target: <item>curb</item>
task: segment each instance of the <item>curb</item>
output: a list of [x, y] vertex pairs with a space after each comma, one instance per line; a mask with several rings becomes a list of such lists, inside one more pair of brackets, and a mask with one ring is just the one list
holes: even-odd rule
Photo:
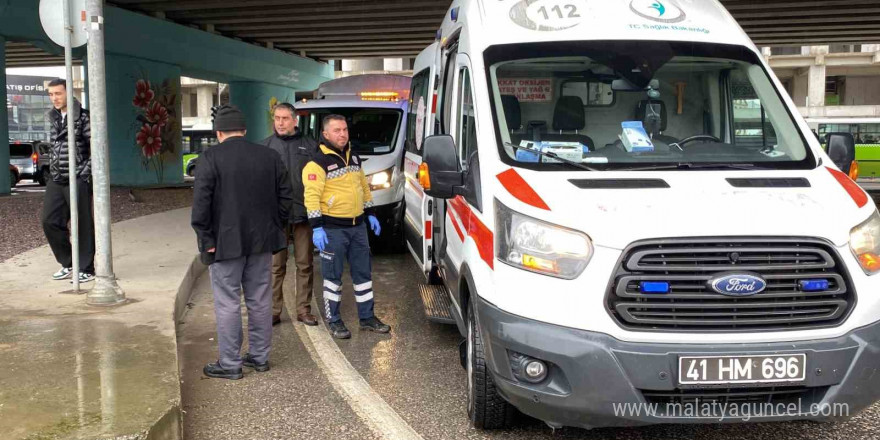
[[200, 258], [196, 254], [178, 288], [175, 299], [174, 312], [172, 318], [175, 324], [175, 336], [174, 340], [177, 368], [176, 375], [178, 383], [178, 396], [177, 400], [160, 419], [153, 424], [142, 438], [146, 440], [180, 440], [184, 439], [183, 428], [183, 415], [179, 391], [180, 375], [179, 348], [177, 344], [177, 327], [187, 310], [187, 305], [192, 297], [194, 284], [199, 277], [205, 273], [208, 267], [201, 263]]

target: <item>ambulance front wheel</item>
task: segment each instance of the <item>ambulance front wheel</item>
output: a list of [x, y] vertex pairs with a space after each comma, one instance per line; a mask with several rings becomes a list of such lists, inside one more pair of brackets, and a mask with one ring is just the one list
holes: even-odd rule
[[486, 364], [482, 339], [476, 319], [474, 301], [471, 301], [467, 310], [467, 318], [466, 361], [468, 393], [467, 411], [471, 424], [478, 429], [500, 429], [509, 426], [513, 418], [514, 408], [500, 396]]

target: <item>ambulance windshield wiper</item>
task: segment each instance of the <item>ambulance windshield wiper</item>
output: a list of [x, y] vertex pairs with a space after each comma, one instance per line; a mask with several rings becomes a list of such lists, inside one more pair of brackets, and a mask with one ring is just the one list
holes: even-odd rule
[[551, 152], [542, 151], [535, 149], [528, 148], [516, 145], [509, 142], [504, 142], [504, 145], [512, 148], [518, 150], [522, 150], [530, 152], [546, 157], [557, 160], [562, 163], [570, 165], [586, 171], [599, 171], [598, 169], [591, 167], [579, 162], [573, 161], [560, 157], [556, 154]]
[[762, 167], [752, 163], [706, 163], [681, 162], [675, 163], [630, 167], [632, 168], [620, 168], [624, 171], [643, 171], [666, 170], [686, 170], [709, 169], [716, 169], [720, 170], [724, 169], [741, 170], [769, 170], [774, 168]]

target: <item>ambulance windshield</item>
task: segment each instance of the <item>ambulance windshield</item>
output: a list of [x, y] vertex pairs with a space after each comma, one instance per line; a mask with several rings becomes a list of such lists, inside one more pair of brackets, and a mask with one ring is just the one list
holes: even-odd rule
[[677, 167], [689, 169], [808, 169], [816, 166], [816, 162], [794, 120], [765, 70], [751, 51], [743, 47], [711, 44], [635, 41], [537, 43], [490, 47], [485, 53], [499, 143], [505, 162], [529, 168], [553, 170], [572, 169], [565, 162], [578, 162], [596, 169], [666, 169]]

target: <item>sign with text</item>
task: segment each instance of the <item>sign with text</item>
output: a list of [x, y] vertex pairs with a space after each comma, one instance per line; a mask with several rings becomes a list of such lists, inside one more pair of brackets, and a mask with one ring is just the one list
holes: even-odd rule
[[53, 77], [32, 76], [14, 75], [7, 75], [7, 94], [12, 95], [40, 95], [45, 96], [47, 93], [47, 86], [48, 82], [54, 79]]
[[498, 80], [501, 95], [513, 95], [521, 102], [549, 102], [553, 100], [553, 78], [504, 78]]

